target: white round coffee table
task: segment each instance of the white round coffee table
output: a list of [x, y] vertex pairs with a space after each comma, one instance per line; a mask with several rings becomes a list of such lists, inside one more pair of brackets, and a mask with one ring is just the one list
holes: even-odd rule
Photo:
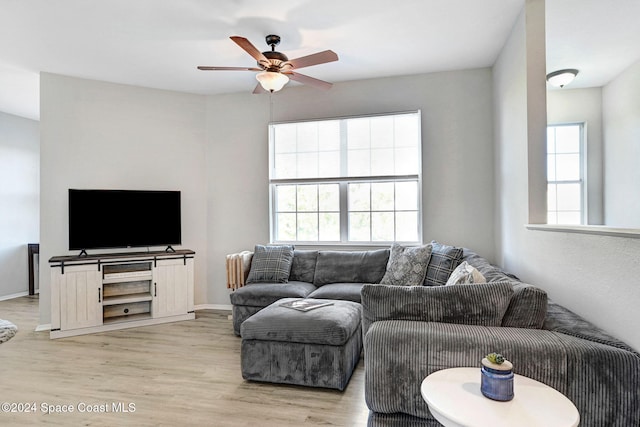
[[465, 367], [440, 370], [433, 373], [424, 379], [421, 386], [421, 393], [435, 419], [447, 427], [501, 427], [531, 427], [535, 426], [554, 427], [574, 427], [578, 425], [580, 417], [575, 405], [566, 397], [555, 389], [532, 379], [516, 374], [514, 378], [514, 399], [506, 402], [495, 401], [483, 396], [480, 390], [481, 376], [479, 367]]

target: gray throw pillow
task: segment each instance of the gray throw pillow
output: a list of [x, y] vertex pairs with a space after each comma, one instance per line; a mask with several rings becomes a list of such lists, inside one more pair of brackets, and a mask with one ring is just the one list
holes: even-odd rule
[[431, 258], [428, 266], [424, 285], [431, 286], [442, 286], [446, 284], [451, 274], [460, 263], [463, 255], [463, 249], [456, 247], [441, 244], [434, 240], [430, 243], [433, 246]]
[[420, 286], [424, 281], [432, 250], [432, 245], [425, 245], [417, 247], [405, 247], [398, 244], [393, 244], [391, 250], [386, 272], [379, 284], [407, 286]]
[[247, 279], [247, 283], [271, 282], [272, 283], [287, 283], [289, 278], [294, 252], [294, 247], [290, 245], [256, 245], [254, 251], [249, 274]]

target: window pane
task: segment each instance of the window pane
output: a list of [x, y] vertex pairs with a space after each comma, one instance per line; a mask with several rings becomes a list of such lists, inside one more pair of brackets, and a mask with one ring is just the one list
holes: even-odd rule
[[579, 124], [574, 126], [556, 126], [556, 153], [580, 153], [580, 128]]
[[296, 176], [296, 154], [275, 154], [275, 163], [274, 167], [275, 175], [274, 177], [278, 179], [288, 178], [292, 178]]
[[319, 241], [340, 241], [340, 218], [339, 213], [319, 213]]
[[370, 215], [367, 211], [367, 213], [349, 213], [349, 241], [370, 241]]
[[547, 217], [547, 224], [558, 224], [557, 219], [557, 212], [553, 211], [554, 212], [548, 212]]
[[348, 193], [348, 211], [370, 211], [370, 183], [350, 183]]
[[274, 145], [275, 153], [294, 153], [296, 150], [296, 124], [284, 124], [278, 126], [274, 128], [274, 132], [275, 136], [274, 141]]
[[571, 210], [580, 212], [581, 202], [581, 184], [557, 184], [557, 207], [558, 211], [567, 211]]
[[339, 193], [339, 184], [324, 184], [318, 186], [319, 211], [330, 211], [339, 212], [340, 208]]
[[395, 150], [395, 168], [394, 173], [398, 175], [418, 174], [420, 171], [420, 155], [418, 147], [414, 147], [410, 148], [401, 148]]
[[383, 211], [381, 210], [394, 211], [394, 182], [387, 182], [385, 183], [371, 183], [371, 210], [376, 211]]
[[391, 116], [387, 117], [375, 117], [370, 119], [371, 148], [384, 148], [386, 147], [392, 148], [394, 144], [394, 118]]
[[373, 212], [371, 215], [371, 234], [372, 232], [371, 241], [394, 241], [394, 212]]
[[396, 192], [396, 210], [418, 210], [418, 181], [407, 181], [405, 182], [398, 182], [395, 184]]
[[548, 127], [547, 130], [547, 153], [555, 153], [555, 127]]
[[276, 187], [276, 211], [281, 212], [295, 212], [296, 208], [296, 185], [280, 185]]
[[297, 240], [304, 241], [318, 241], [318, 217], [317, 213], [299, 213], [297, 217]]
[[370, 146], [370, 137], [369, 120], [365, 118], [353, 119], [347, 121], [347, 134], [348, 148], [349, 150], [366, 148], [367, 150]]
[[571, 180], [581, 180], [580, 171], [580, 154], [557, 154], [556, 157], [556, 181]]
[[319, 162], [318, 169], [318, 177], [340, 177], [340, 151], [327, 151], [325, 152], [320, 152], [318, 155]]
[[317, 185], [298, 185], [297, 188], [297, 211], [318, 211], [318, 190]]
[[296, 240], [296, 213], [277, 213], [277, 226], [276, 224], [277, 233], [276, 240], [281, 240], [285, 241], [290, 240]]
[[374, 149], [370, 151], [371, 161], [371, 170], [370, 174], [374, 176], [394, 175], [394, 149]]
[[318, 131], [319, 151], [339, 151], [340, 147], [340, 122], [337, 120], [318, 121]]
[[298, 124], [297, 133], [297, 150], [300, 154], [300, 152], [318, 152], [318, 127], [317, 122], [307, 122]]
[[368, 150], [349, 150], [348, 155], [347, 166], [348, 170], [347, 172], [348, 176], [358, 176], [356, 177], [369, 176], [370, 174], [370, 158], [371, 152]]
[[396, 212], [396, 241], [404, 241], [411, 242], [419, 240], [418, 231], [418, 212]]
[[297, 173], [296, 177], [301, 178], [313, 178], [318, 176], [318, 152], [312, 152], [310, 153], [299, 153], [297, 156]]
[[555, 158], [556, 158], [555, 154], [549, 154], [551, 155], [547, 155], [547, 180], [550, 181], [555, 181], [556, 179], [556, 163]]
[[420, 143], [420, 137], [419, 128], [420, 130], [419, 116], [412, 114], [403, 114], [394, 117], [394, 120], [395, 147], [417, 147]]
[[548, 184], [547, 191], [547, 207], [548, 211], [554, 211], [558, 208], [556, 203], [557, 199], [556, 189], [557, 185], [555, 184]]

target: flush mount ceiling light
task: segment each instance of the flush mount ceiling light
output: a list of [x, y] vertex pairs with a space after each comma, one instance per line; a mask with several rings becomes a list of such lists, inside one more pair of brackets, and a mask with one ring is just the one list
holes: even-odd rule
[[561, 88], [572, 81], [575, 78], [579, 71], [576, 69], [564, 69], [556, 71], [549, 73], [546, 77], [547, 81], [552, 85]]
[[270, 92], [276, 92], [282, 89], [287, 82], [289, 81], [289, 77], [284, 74], [278, 72], [268, 71], [264, 71], [257, 74], [256, 78], [264, 89]]

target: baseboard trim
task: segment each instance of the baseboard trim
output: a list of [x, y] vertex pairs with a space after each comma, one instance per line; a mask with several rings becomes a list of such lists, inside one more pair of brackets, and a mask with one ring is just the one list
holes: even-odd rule
[[222, 310], [231, 311], [232, 309], [232, 305], [222, 304], [199, 304], [194, 306], [195, 310], [203, 310], [207, 309], [216, 310]]
[[28, 291], [18, 293], [4, 296], [0, 296], [0, 301], [2, 301], [30, 295], [29, 294]]

